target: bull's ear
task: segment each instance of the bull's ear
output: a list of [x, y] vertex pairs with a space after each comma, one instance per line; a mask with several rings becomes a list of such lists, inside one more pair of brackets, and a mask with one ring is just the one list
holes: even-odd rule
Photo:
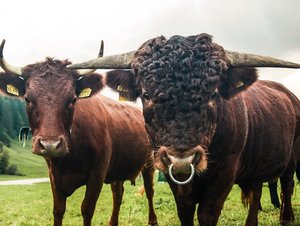
[[231, 67], [222, 78], [221, 80], [221, 84], [218, 89], [219, 92], [223, 98], [228, 99], [234, 96], [240, 92], [246, 89], [250, 86], [256, 81], [258, 77], [257, 72], [255, 68], [237, 68]]
[[25, 87], [26, 81], [24, 78], [14, 74], [3, 72], [5, 73], [0, 73], [0, 89], [3, 93], [8, 95], [15, 96], [23, 97], [25, 93]]
[[94, 73], [92, 74], [86, 75], [79, 78], [76, 82], [76, 95], [80, 98], [86, 98], [91, 96], [95, 94], [100, 91], [103, 87], [103, 83], [102, 79], [103, 79], [101, 75], [99, 74]]
[[134, 75], [132, 70], [113, 70], [106, 73], [106, 79], [105, 83], [107, 86], [120, 93], [120, 95], [126, 96], [127, 100], [134, 101], [138, 98], [139, 94], [138, 90], [136, 88]]

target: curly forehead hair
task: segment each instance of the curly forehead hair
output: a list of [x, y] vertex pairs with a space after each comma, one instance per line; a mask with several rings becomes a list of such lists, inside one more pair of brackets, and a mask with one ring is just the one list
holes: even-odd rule
[[[212, 36], [204, 33], [197, 35], [185, 37], [177, 35], [167, 39], [162, 36], [152, 39], [143, 44], [138, 50], [132, 63], [132, 67], [141, 78], [142, 81], [150, 93], [152, 93], [154, 98], [162, 92], [163, 92], [166, 87], [174, 85], [175, 92], [182, 90], [197, 91], [198, 97], [199, 101], [203, 102], [206, 96], [214, 91], [218, 85], [222, 76], [224, 76], [224, 72], [228, 69], [228, 63], [226, 60], [224, 48], [212, 42]], [[166, 83], [164, 87], [163, 83]]]
[[155, 116], [151, 119], [144, 118], [148, 127], [148, 131], [152, 130], [156, 141], [161, 144], [169, 145], [184, 144], [190, 146], [197, 143], [197, 138], [196, 134], [203, 137], [204, 135], [212, 125], [209, 119], [211, 115], [207, 104], [215, 92], [221, 81], [226, 75], [228, 64], [226, 60], [224, 48], [212, 42], [212, 37], [206, 33], [187, 37], [178, 36], [174, 36], [167, 40], [164, 36], [152, 39], [143, 44], [136, 53], [132, 65], [136, 76], [136, 82], [146, 89], [146, 90], [155, 104]]

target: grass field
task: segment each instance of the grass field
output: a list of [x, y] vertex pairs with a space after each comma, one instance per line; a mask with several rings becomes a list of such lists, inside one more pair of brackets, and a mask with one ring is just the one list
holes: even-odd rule
[[20, 143], [16, 140], [12, 140], [11, 143], [11, 147], [9, 148], [5, 146], [4, 145], [4, 150], [7, 150], [10, 156], [10, 161], [9, 159], [10, 164], [14, 164], [18, 167], [18, 171], [26, 176], [16, 176], [0, 175], [0, 180], [4, 180], [17, 179], [44, 177], [48, 177], [48, 172], [45, 160], [41, 157], [36, 155], [33, 155], [31, 149], [31, 143], [32, 142], [28, 141], [24, 149]]
[[[11, 225], [18, 226], [23, 226], [30, 225], [34, 226], [39, 225], [43, 226], [52, 225], [52, 197], [49, 183], [40, 183], [42, 184], [28, 185], [0, 186], [0, 225], [7, 226]], [[147, 225], [147, 204], [145, 195], [141, 196], [138, 192], [141, 186], [142, 181], [138, 178], [136, 186], [132, 186], [126, 181], [123, 203], [121, 207], [120, 220], [120, 225], [127, 226], [136, 226]], [[154, 199], [156, 212], [158, 216], [159, 225], [164, 226], [172, 226], [180, 225], [176, 212], [175, 203], [167, 183], [159, 183], [155, 182], [155, 195]], [[235, 185], [226, 202], [218, 224], [220, 226], [232, 226], [243, 225], [246, 217], [247, 211], [242, 205], [240, 201], [240, 189]], [[64, 219], [64, 225], [71, 226], [82, 225], [82, 220], [80, 210], [80, 206], [84, 195], [85, 187], [81, 187], [68, 199], [67, 206], [67, 210]], [[101, 193], [93, 220], [93, 225], [107, 225], [111, 211], [112, 203], [110, 187], [106, 184]], [[267, 187], [264, 187], [262, 200], [263, 210], [259, 214], [259, 225], [265, 226], [278, 225], [279, 211], [271, 205]], [[300, 198], [300, 186], [297, 185], [293, 199], [294, 209], [296, 217], [296, 221], [294, 225], [300, 225], [300, 206], [299, 202]]]
[[[49, 182], [32, 185], [18, 185], [0, 186], [0, 226], [45, 226], [52, 225], [53, 220], [52, 211], [52, 196]], [[136, 226], [147, 225], [147, 203], [145, 195], [141, 196], [138, 192], [142, 184], [142, 180], [137, 178], [137, 186], [131, 186], [129, 182], [125, 182], [125, 191], [119, 221], [121, 226]], [[47, 177], [47, 169], [45, 164], [43, 158], [31, 154], [30, 146], [29, 142], [26, 149], [21, 148], [17, 142], [13, 142], [12, 148], [9, 150], [11, 157], [11, 163], [16, 164], [22, 173], [26, 173], [26, 177], [0, 176], [0, 180], [39, 177]], [[155, 183], [155, 195], [154, 199], [156, 212], [158, 217], [159, 226], [175, 226], [180, 225], [178, 219], [174, 200], [167, 183], [158, 183], [156, 178]], [[240, 199], [240, 189], [236, 186], [234, 186], [224, 206], [218, 225], [221, 226], [239, 226], [244, 224], [247, 213], [247, 209], [242, 206]], [[82, 225], [82, 219], [80, 211], [80, 207], [85, 191], [85, 187], [81, 187], [68, 199], [66, 212], [63, 225], [68, 226], [73, 226]], [[102, 190], [97, 206], [93, 220], [93, 225], [107, 225], [111, 213], [112, 205], [110, 186], [105, 185]], [[270, 202], [268, 188], [264, 185], [262, 200], [263, 211], [259, 212], [259, 225], [264, 226], [273, 226], [278, 225], [279, 214], [279, 210], [275, 209]], [[292, 201], [296, 218], [295, 225], [300, 225], [300, 185], [297, 183]], [[196, 219], [194, 224], [197, 225]]]

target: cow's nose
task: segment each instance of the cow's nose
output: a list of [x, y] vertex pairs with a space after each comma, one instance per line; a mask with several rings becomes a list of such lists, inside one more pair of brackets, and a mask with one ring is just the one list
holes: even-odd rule
[[69, 153], [69, 152], [66, 140], [65, 140], [64, 136], [59, 136], [48, 138], [50, 137], [47, 137], [37, 136], [33, 138], [33, 143], [32, 141], [33, 146], [32, 149], [33, 153], [41, 156], [53, 158], [62, 156]]
[[48, 151], [46, 152], [56, 151], [59, 147], [62, 142], [61, 138], [53, 140], [46, 140], [40, 139], [40, 141], [39, 142], [43, 150]]

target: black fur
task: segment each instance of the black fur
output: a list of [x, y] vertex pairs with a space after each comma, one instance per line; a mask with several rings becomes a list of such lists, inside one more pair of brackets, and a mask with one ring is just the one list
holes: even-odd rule
[[[200, 137], [209, 137], [206, 131], [211, 131], [212, 127], [216, 119], [214, 114], [214, 110], [207, 104], [211, 100], [215, 100], [221, 97], [228, 98], [245, 89], [257, 79], [256, 70], [248, 68], [242, 69], [233, 69], [229, 67], [225, 54], [224, 48], [212, 42], [212, 37], [206, 33], [193, 36], [186, 37], [178, 36], [174, 36], [167, 40], [165, 37], [161, 36], [150, 40], [143, 44], [138, 50], [132, 63], [138, 85], [138, 87], [143, 87], [155, 105], [155, 113], [156, 117], [153, 117], [153, 110], [144, 109], [144, 114], [147, 128], [149, 133], [153, 135], [153, 141], [159, 145], [185, 147], [192, 147], [199, 142]], [[122, 82], [125, 84], [130, 81]]]

